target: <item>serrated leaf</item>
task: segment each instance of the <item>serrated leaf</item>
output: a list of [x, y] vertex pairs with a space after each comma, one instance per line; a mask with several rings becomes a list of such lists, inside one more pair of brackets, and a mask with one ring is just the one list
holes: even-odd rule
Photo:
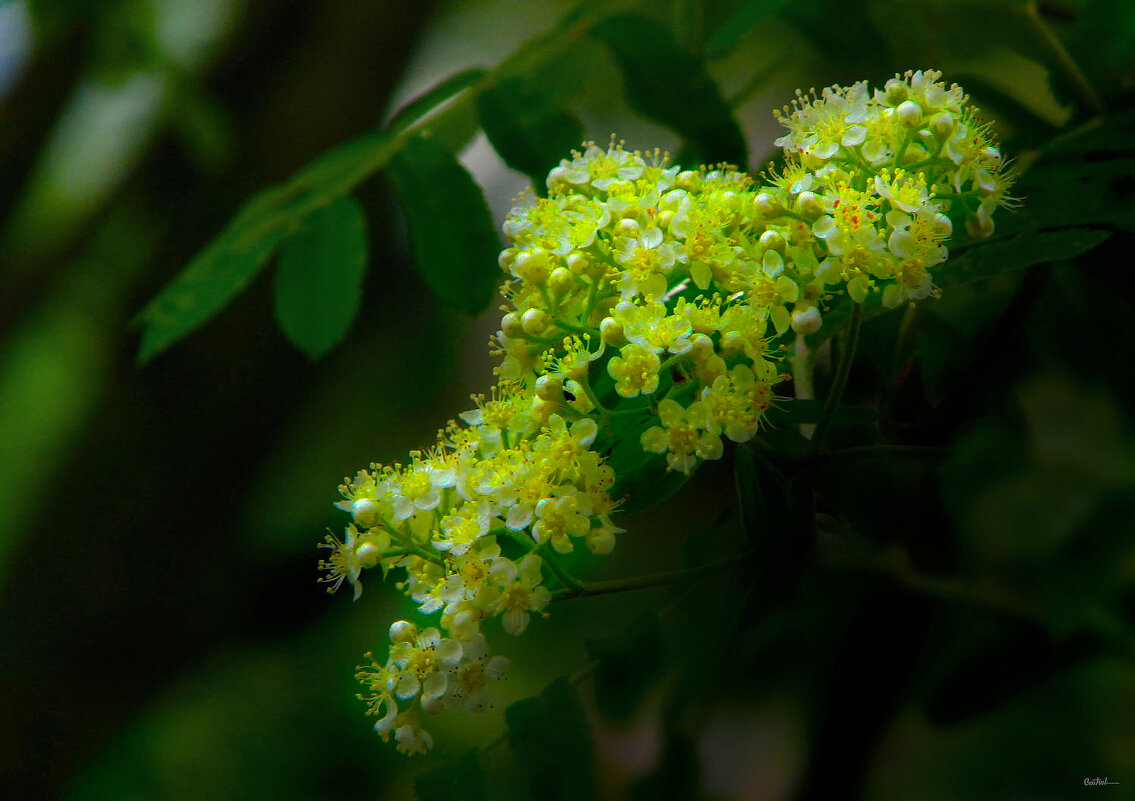
[[474, 749], [449, 765], [427, 772], [415, 780], [415, 801], [482, 801], [486, 798], [484, 777], [479, 763], [478, 752]]
[[312, 359], [321, 357], [344, 337], [358, 310], [367, 255], [366, 218], [359, 204], [350, 196], [343, 196], [309, 215], [300, 229], [283, 242], [275, 279], [275, 308], [276, 318], [287, 336], [297, 347]]
[[497, 262], [500, 246], [489, 211], [480, 188], [452, 154], [428, 138], [415, 136], [391, 162], [387, 173], [401, 202], [416, 267], [432, 292], [440, 299], [463, 312], [473, 315], [482, 311], [491, 303], [501, 273]]
[[439, 103], [470, 84], [469, 74], [462, 73], [439, 84], [439, 91], [426, 93], [421, 103], [411, 103], [395, 127], [366, 133], [326, 152], [282, 184], [265, 189], [249, 200], [228, 224], [135, 318], [144, 327], [138, 357], [141, 365], [197, 328], [230, 302], [266, 264], [280, 242], [298, 228], [309, 214], [348, 193], [363, 179], [385, 166], [405, 141], [399, 136], [427, 109], [425, 99]]
[[706, 45], [706, 54], [711, 57], [722, 54], [730, 49], [753, 28], [774, 14], [786, 4], [787, 0], [744, 0], [733, 13], [712, 35]]
[[518, 78], [510, 78], [483, 91], [478, 97], [478, 112], [482, 127], [492, 145], [508, 166], [529, 176], [538, 191], [543, 188], [547, 172], [580, 143], [583, 135], [582, 125], [575, 116], [555, 105], [549, 96], [532, 83]]
[[594, 34], [609, 47], [624, 76], [627, 100], [638, 112], [674, 130], [698, 148], [703, 159], [708, 162], [724, 161], [743, 167], [747, 164], [747, 145], [739, 127], [717, 86], [705, 71], [703, 65], [679, 46], [668, 29], [653, 20], [628, 14], [606, 18], [594, 28]]
[[509, 729], [509, 741], [517, 760], [529, 773], [532, 798], [542, 801], [572, 801], [595, 797], [595, 774], [591, 733], [573, 688], [563, 676], [555, 680], [538, 696], [517, 702], [508, 707], [505, 714]]
[[624, 631], [613, 637], [584, 640], [590, 658], [599, 661], [594, 671], [595, 694], [598, 707], [606, 716], [617, 719], [624, 719], [634, 714], [646, 692], [661, 674], [666, 659], [666, 647], [661, 627], [655, 614], [648, 611], [638, 618]]

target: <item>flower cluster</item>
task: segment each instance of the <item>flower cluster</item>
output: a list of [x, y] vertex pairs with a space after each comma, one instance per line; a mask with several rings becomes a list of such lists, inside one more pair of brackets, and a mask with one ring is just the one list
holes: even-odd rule
[[377, 717], [376, 731], [409, 754], [428, 750], [432, 742], [421, 717], [461, 705], [474, 713], [489, 705], [486, 686], [507, 674], [507, 659], [489, 656], [481, 622], [499, 616], [506, 631], [519, 636], [554, 597], [545, 581], [579, 589], [556, 559], [582, 544], [599, 555], [615, 546], [616, 474], [606, 459], [620, 439], [631, 438], [668, 469], [690, 474], [701, 461], [721, 458], [725, 441], [746, 442], [756, 436], [780, 379], [781, 333], [808, 334], [821, 328], [825, 304], [844, 291], [857, 304], [878, 292], [885, 307], [928, 296], [956, 222], [976, 237], [992, 233], [991, 212], [1008, 203], [1011, 180], [991, 137], [957, 86], [946, 87], [934, 71], [898, 75], [872, 94], [864, 82], [798, 99], [782, 116], [785, 163], [762, 183], [729, 166], [683, 171], [661, 155], [590, 144], [550, 171], [545, 199], [523, 198], [505, 220], [503, 318], [490, 346], [500, 359], [493, 393], [440, 432], [435, 446], [393, 466], [373, 465], [342, 485], [339, 507], [353, 516], [343, 541], [328, 536], [329, 557], [321, 563], [333, 591], [347, 580], [359, 596], [363, 569], [403, 570], [399, 588], [438, 624], [424, 629], [402, 620], [391, 626], [389, 657], [358, 669], [369, 713]]

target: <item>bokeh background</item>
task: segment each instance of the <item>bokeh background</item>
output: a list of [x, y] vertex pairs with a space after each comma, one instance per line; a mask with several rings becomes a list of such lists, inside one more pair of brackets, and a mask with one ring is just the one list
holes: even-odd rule
[[[497, 316], [464, 317], [434, 300], [413, 268], [398, 205], [380, 176], [360, 187], [372, 252], [359, 319], [342, 345], [314, 364], [290, 345], [273, 320], [270, 270], [191, 337], [139, 368], [134, 316], [225, 223], [244, 200], [345, 139], [382, 124], [398, 106], [460, 68], [491, 65], [573, 9], [571, 2], [285, 0], [3, 0], [0, 20], [0, 797], [18, 799], [412, 798], [414, 779], [501, 735], [505, 706], [589, 665], [588, 640], [625, 644], [646, 610], [670, 609], [675, 594], [663, 590], [566, 602], [516, 644], [497, 634], [514, 674], [484, 719], [437, 725], [435, 755], [407, 760], [379, 741], [354, 694], [353, 668], [408, 605], [374, 580], [357, 604], [318, 585], [316, 542], [344, 521], [332, 507], [341, 477], [424, 444], [492, 380], [485, 344]], [[1116, 219], [1085, 222], [1116, 234], [1089, 258], [1016, 272], [952, 291], [919, 323], [916, 405], [950, 401], [921, 436], [950, 450], [940, 465], [890, 461], [831, 466], [827, 488], [865, 538], [884, 579], [836, 569], [806, 602], [764, 618], [744, 580], [689, 600], [668, 642], [689, 644], [677, 679], [659, 664], [655, 684], [636, 688], [649, 664], [627, 657], [627, 706], [616, 720], [586, 677], [578, 685], [591, 742], [563, 759], [587, 764], [595, 798], [1057, 799], [1090, 792], [1135, 799], [1135, 450], [1131, 284], [1111, 269], [1130, 262], [1134, 171], [1130, 129], [1097, 115], [1129, 108], [1135, 87], [1135, 11], [1123, 0], [764, 2], [622, 4], [663, 24], [705, 65], [736, 113], [756, 169], [773, 154], [777, 126], [769, 112], [804, 89], [933, 65], [964, 84], [997, 124], [1008, 154], [1023, 153], [1096, 118], [1095, 158], [1123, 165], [1106, 186]], [[587, 568], [597, 578], [676, 568], [686, 536], [728, 516], [734, 496], [731, 464], [708, 465], [673, 503], [623, 520], [630, 532], [612, 558]], [[546, 70], [558, 96], [600, 143], [616, 132], [630, 147], [679, 149], [677, 135], [629, 108], [618, 67], [600, 42], [583, 38]], [[472, 121], [458, 149], [499, 223], [529, 179], [506, 168]], [[864, 327], [865, 364], [850, 391], [870, 401], [898, 330], [896, 315]], [[484, 755], [488, 797], [526, 797], [529, 781], [503, 744]], [[739, 14], [751, 20], [729, 50], [705, 56], [714, 32]], [[1088, 183], [1074, 169], [1037, 190], [1040, 205]], [[1061, 67], [1061, 53], [1075, 59], [1096, 89], [1097, 108]], [[681, 629], [713, 631], [727, 657]], [[1084, 788], [1083, 778], [1108, 775], [1120, 787]], [[861, 541], [857, 533], [831, 546], [834, 560]]]

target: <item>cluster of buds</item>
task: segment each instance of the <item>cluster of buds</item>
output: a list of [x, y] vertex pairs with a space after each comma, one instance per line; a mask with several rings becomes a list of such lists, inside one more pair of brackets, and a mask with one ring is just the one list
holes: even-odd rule
[[342, 485], [339, 507], [353, 516], [343, 541], [328, 536], [329, 557], [322, 563], [332, 590], [348, 580], [359, 597], [363, 569], [404, 570], [400, 586], [424, 616], [439, 615], [438, 625], [422, 630], [405, 620], [393, 624], [388, 659], [362, 666], [358, 675], [376, 730], [408, 754], [428, 750], [432, 742], [421, 718], [455, 706], [477, 712], [489, 704], [486, 687], [507, 672], [507, 659], [489, 656], [481, 622], [499, 615], [506, 631], [517, 636], [553, 599], [545, 580], [571, 581], [555, 559], [582, 544], [598, 555], [611, 551], [621, 530], [613, 523], [615, 472], [605, 459], [620, 432], [633, 431], [643, 451], [665, 456], [667, 468], [689, 474], [701, 461], [721, 458], [725, 439], [742, 443], [756, 436], [781, 376], [779, 335], [812, 333], [822, 327], [825, 304], [844, 291], [857, 304], [876, 292], [887, 307], [928, 296], [932, 290], [932, 270], [947, 259], [946, 243], [958, 221], [975, 237], [992, 233], [991, 211], [1008, 204], [1011, 181], [986, 125], [978, 121], [960, 88], [941, 84], [938, 72], [899, 75], [871, 94], [865, 82], [799, 98], [782, 116], [785, 164], [760, 182], [729, 166], [683, 171], [661, 155], [590, 144], [550, 171], [547, 198], [525, 198], [510, 213], [503, 229], [511, 245], [502, 252], [504, 315], [491, 347], [500, 358], [494, 392], [441, 431], [433, 449], [412, 453], [409, 465], [373, 466]]

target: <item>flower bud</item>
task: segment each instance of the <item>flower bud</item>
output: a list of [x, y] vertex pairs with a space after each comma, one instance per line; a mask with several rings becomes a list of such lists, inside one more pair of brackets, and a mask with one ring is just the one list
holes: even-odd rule
[[929, 125], [931, 131], [937, 139], [942, 140], [946, 139], [953, 131], [955, 127], [955, 121], [953, 115], [949, 112], [943, 111], [933, 117], [930, 121]]
[[769, 219], [779, 216], [783, 210], [783, 208], [780, 203], [772, 194], [765, 192], [761, 192], [756, 197], [754, 202], [757, 210], [764, 218]]
[[353, 520], [357, 525], [365, 528], [369, 528], [375, 525], [378, 521], [378, 505], [374, 500], [368, 499], [357, 499], [352, 504], [351, 509]]
[[574, 274], [578, 275], [587, 273], [591, 265], [590, 259], [584, 255], [573, 251], [566, 259], [567, 268]]
[[604, 344], [613, 347], [622, 347], [628, 343], [622, 323], [611, 317], [605, 317], [599, 325], [601, 338]]
[[810, 191], [805, 191], [800, 194], [797, 201], [799, 212], [809, 218], [816, 218], [824, 214], [825, 210], [821, 199], [819, 195]]
[[521, 252], [513, 261], [511, 268], [511, 273], [522, 280], [539, 286], [545, 283], [551, 270], [547, 252], [540, 248], [533, 249]]
[[417, 628], [413, 623], [404, 620], [397, 621], [390, 626], [389, 633], [389, 637], [392, 643], [395, 644], [412, 641], [417, 635]]
[[551, 402], [563, 401], [563, 383], [561, 379], [555, 376], [543, 375], [537, 379], [535, 386], [535, 393], [541, 400]]
[[532, 308], [524, 312], [521, 319], [521, 325], [524, 331], [529, 335], [538, 336], [544, 332], [550, 319], [548, 313], [542, 309], [536, 308]]
[[759, 239], [760, 246], [767, 250], [774, 250], [783, 254], [787, 244], [783, 235], [778, 229], [769, 229], [762, 233]]
[[521, 337], [525, 334], [522, 324], [520, 316], [513, 312], [508, 312], [501, 318], [501, 329], [505, 336], [512, 338], [517, 338]]
[[679, 173], [677, 177], [677, 186], [682, 189], [691, 190], [697, 188], [701, 181], [701, 177], [697, 171], [691, 170], [686, 170]]
[[918, 104], [907, 99], [896, 108], [896, 115], [901, 123], [905, 126], [910, 128], [914, 128], [920, 126], [922, 115], [922, 111]]
[[575, 282], [575, 278], [572, 272], [568, 268], [562, 267], [557, 267], [551, 274], [548, 279], [548, 285], [551, 290], [559, 295], [566, 294], [573, 286]]
[[909, 88], [904, 80], [897, 78], [892, 78], [885, 83], [884, 90], [884, 94], [885, 102], [891, 106], [897, 106], [906, 101], [909, 96]]
[[791, 326], [794, 331], [799, 334], [806, 335], [812, 334], [820, 329], [822, 325], [822, 319], [818, 308], [813, 305], [805, 309], [797, 309], [793, 311], [792, 316]]
[[367, 541], [362, 541], [355, 549], [355, 555], [361, 568], [372, 568], [377, 565], [381, 555], [381, 551], [373, 542]]
[[640, 227], [637, 221], [629, 218], [624, 218], [618, 222], [614, 230], [615, 235], [630, 238], [634, 238], [638, 236], [640, 232]]

